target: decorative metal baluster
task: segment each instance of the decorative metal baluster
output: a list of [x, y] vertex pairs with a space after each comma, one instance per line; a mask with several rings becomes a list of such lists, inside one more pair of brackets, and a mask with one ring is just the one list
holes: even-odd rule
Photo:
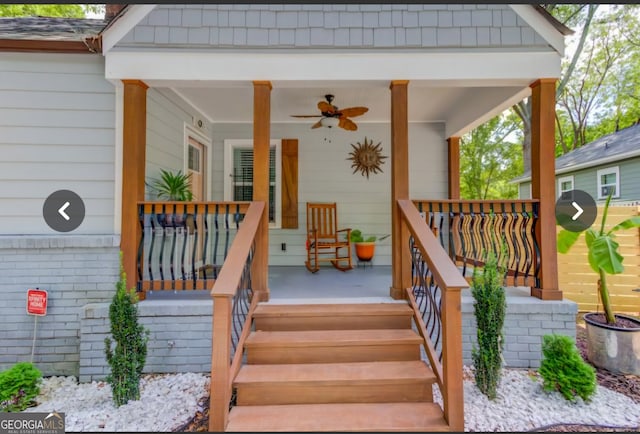
[[142, 287], [141, 283], [143, 279], [143, 263], [144, 247], [145, 237], [144, 216], [145, 218], [144, 209], [144, 205], [138, 205], [138, 217], [142, 235], [140, 240], [136, 257], [136, 266], [137, 274], [138, 278], [136, 284], [136, 292], [142, 292]]
[[540, 287], [541, 259], [541, 253], [537, 238], [536, 229], [539, 217], [539, 203], [537, 202], [532, 204], [532, 214], [531, 237], [531, 242], [533, 245], [532, 251], [534, 255], [534, 260], [535, 266], [533, 275], [534, 279], [533, 286], [538, 288]]
[[[205, 204], [204, 210], [203, 223], [203, 229], [204, 233], [203, 238], [203, 252], [202, 256], [204, 265], [208, 264], [207, 259], [207, 252], [209, 240], [209, 226], [208, 222], [209, 214], [209, 204]], [[205, 282], [205, 288], [208, 277], [208, 271], [206, 265], [203, 268], [203, 278]], [[197, 275], [196, 278], [200, 278]], [[215, 263], [214, 266], [215, 269]]]

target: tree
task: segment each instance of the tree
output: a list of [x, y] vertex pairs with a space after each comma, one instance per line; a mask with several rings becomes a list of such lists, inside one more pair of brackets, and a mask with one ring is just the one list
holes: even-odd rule
[[510, 180], [522, 173], [522, 162], [517, 131], [521, 128], [517, 118], [513, 115], [502, 114], [478, 127], [461, 139], [460, 153], [461, 181], [461, 197], [468, 199], [513, 198], [517, 197], [517, 186], [510, 184]]
[[104, 10], [104, 5], [90, 4], [4, 4], [0, 4], [0, 17], [20, 17], [39, 16], [52, 17], [75, 18], [85, 18], [89, 12], [93, 12], [98, 13]]
[[[575, 68], [584, 46], [595, 13], [598, 8], [598, 4], [543, 4], [542, 6], [557, 19], [564, 24], [571, 27], [579, 26], [581, 28], [576, 48], [569, 62], [564, 65], [561, 79], [556, 90], [556, 99], [562, 93]], [[531, 167], [531, 99], [527, 98], [513, 106], [512, 109], [518, 115], [522, 121], [523, 134], [522, 153], [523, 167], [524, 171], [530, 171]]]

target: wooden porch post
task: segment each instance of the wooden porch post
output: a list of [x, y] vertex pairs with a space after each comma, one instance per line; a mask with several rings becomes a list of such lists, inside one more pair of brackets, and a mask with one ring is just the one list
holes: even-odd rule
[[408, 128], [408, 80], [393, 80], [390, 85], [391, 93], [391, 162], [392, 166], [391, 177], [392, 254], [392, 285], [389, 295], [395, 299], [401, 299], [405, 297], [405, 288], [411, 287], [411, 265], [408, 252], [409, 240], [409, 231], [406, 225], [402, 223], [402, 217], [397, 203], [398, 199], [409, 199]]
[[268, 276], [269, 219], [269, 167], [270, 145], [270, 92], [272, 88], [270, 81], [254, 81], [253, 134], [253, 201], [264, 201], [266, 205], [262, 217], [262, 222], [256, 234], [256, 249], [252, 267], [252, 284], [254, 291], [260, 291], [260, 300], [265, 302], [269, 299]]
[[[142, 234], [138, 219], [137, 201], [143, 201], [145, 188], [146, 136], [146, 94], [148, 87], [144, 82], [137, 80], [122, 80], [124, 85], [123, 94], [123, 159], [121, 239], [120, 248], [123, 253], [123, 264], [127, 279], [127, 288], [134, 288], [137, 282], [136, 257], [139, 242]], [[144, 292], [138, 294], [140, 298], [144, 298]]]
[[448, 195], [449, 199], [460, 199], [460, 137], [451, 137], [447, 139], [448, 145]]
[[532, 287], [531, 295], [544, 300], [562, 300], [562, 293], [559, 289], [557, 261], [555, 211], [555, 132], [555, 87], [556, 79], [540, 79], [530, 85], [532, 92], [531, 145], [532, 197], [539, 200], [539, 217], [536, 228], [536, 235], [540, 248], [540, 262], [541, 272], [539, 289]]

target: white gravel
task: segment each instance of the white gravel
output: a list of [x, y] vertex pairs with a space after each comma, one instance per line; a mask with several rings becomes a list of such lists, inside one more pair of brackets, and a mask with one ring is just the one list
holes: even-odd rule
[[201, 403], [208, 395], [209, 380], [208, 376], [192, 373], [144, 376], [141, 380], [141, 399], [116, 408], [113, 403], [110, 384], [102, 381], [78, 384], [76, 377], [50, 377], [43, 380], [40, 395], [36, 398], [37, 406], [25, 410], [32, 412], [65, 412], [65, 431], [88, 431], [93, 432], [104, 431], [108, 432], [127, 431], [169, 432], [178, 429], [191, 419], [197, 411], [202, 410]]
[[[198, 411], [202, 410], [201, 404], [208, 394], [209, 378], [203, 374], [184, 374], [147, 376], [141, 381], [141, 400], [129, 403], [116, 409], [112, 404], [110, 386], [104, 382], [77, 384], [75, 377], [52, 377], [44, 380], [40, 396], [36, 399], [39, 405], [26, 410], [43, 412], [56, 411], [66, 413], [66, 431], [143, 431], [168, 432], [183, 426]], [[556, 392], [547, 393], [542, 390], [542, 380], [534, 371], [503, 368], [503, 375], [496, 400], [490, 401], [474, 385], [470, 368], [465, 367], [464, 391], [465, 395], [465, 431], [505, 431], [520, 432], [557, 423], [572, 423], [635, 427], [640, 426], [640, 405], [624, 395], [599, 386], [590, 404], [579, 399], [573, 404]], [[441, 403], [440, 393], [434, 385], [435, 400]]]

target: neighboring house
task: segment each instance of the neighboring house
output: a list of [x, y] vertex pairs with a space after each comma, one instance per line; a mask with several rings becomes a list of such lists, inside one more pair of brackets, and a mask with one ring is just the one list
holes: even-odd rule
[[[612, 191], [612, 203], [617, 204], [631, 203], [640, 204], [640, 123], [631, 126], [607, 135], [559, 157], [555, 161], [556, 194], [558, 198], [563, 192], [575, 189], [583, 190], [589, 194], [599, 203], [603, 202]], [[524, 199], [531, 198], [531, 175], [528, 171], [522, 176], [512, 180], [519, 185], [519, 198]]]
[[[108, 328], [107, 306], [118, 278], [119, 250], [123, 253], [129, 284], [141, 290], [158, 287], [211, 289], [211, 279], [202, 284], [200, 268], [187, 279], [149, 277], [138, 255], [139, 241], [154, 222], [152, 196], [144, 186], [161, 168], [197, 172], [200, 200], [214, 202], [241, 200], [250, 186], [255, 200], [268, 202], [255, 239], [254, 288], [268, 296], [266, 265], [303, 266], [305, 259], [305, 202], [337, 201], [341, 227], [357, 227], [370, 234], [392, 234], [389, 244], [379, 244], [373, 265], [393, 265], [391, 294], [398, 299], [412, 284], [408, 249], [409, 231], [398, 200], [417, 199], [448, 200], [459, 205], [459, 137], [527, 96], [533, 95], [535, 167], [540, 168], [537, 186], [553, 181], [544, 164], [553, 158], [554, 137], [544, 120], [554, 119], [553, 95], [568, 30], [534, 5], [433, 4], [309, 5], [304, 4], [129, 5], [110, 23], [92, 22], [84, 36], [74, 20], [0, 18], [0, 228], [1, 341], [0, 370], [31, 353], [33, 320], [23, 312], [26, 289], [38, 286], [50, 292], [49, 314], [40, 320], [35, 360], [45, 374], [80, 375], [81, 381], [105, 376], [103, 340]], [[534, 366], [539, 362], [542, 321], [549, 332], [574, 334], [575, 311], [552, 303], [562, 299], [555, 268], [555, 243], [554, 198], [543, 195], [539, 199], [536, 273], [528, 283], [535, 301], [533, 311], [520, 304], [509, 324], [528, 323], [508, 331], [506, 358], [512, 366]], [[141, 301], [141, 316], [154, 333], [146, 369], [155, 372], [210, 371], [211, 301], [174, 299], [169, 303]], [[85, 201], [86, 215], [82, 224], [69, 234], [56, 233], [42, 218], [43, 202], [53, 191], [70, 188]], [[299, 119], [291, 115], [314, 115], [325, 94], [334, 94], [337, 107], [366, 106], [370, 111], [355, 119], [357, 131], [311, 127], [318, 119]], [[347, 154], [367, 137], [389, 157], [369, 179], [353, 171]], [[257, 175], [237, 180], [232, 169], [249, 169]], [[464, 342], [464, 357], [469, 361], [471, 337]], [[471, 336], [471, 319], [465, 319], [466, 333]], [[69, 24], [68, 30], [50, 25], [56, 22]], [[187, 211], [203, 219], [200, 208]]]

